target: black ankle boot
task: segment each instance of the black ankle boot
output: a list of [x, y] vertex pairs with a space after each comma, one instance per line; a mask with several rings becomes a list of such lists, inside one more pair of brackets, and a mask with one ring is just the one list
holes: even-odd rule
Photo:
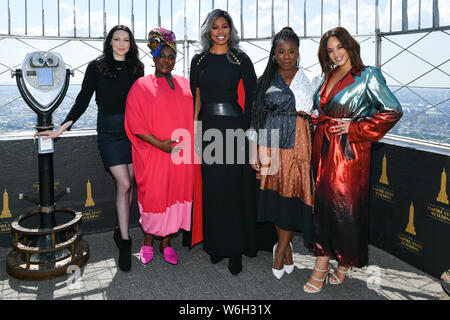
[[130, 270], [131, 266], [131, 246], [132, 242], [130, 237], [128, 240], [126, 240], [122, 239], [120, 231], [119, 226], [116, 225], [114, 229], [114, 233], [113, 238], [116, 244], [119, 249], [119, 260], [118, 265], [121, 270], [126, 272]]
[[114, 231], [113, 238], [115, 242], [117, 247], [119, 248], [120, 238], [121, 240], [120, 230], [118, 225], [117, 225], [114, 227]]
[[121, 270], [126, 272], [130, 270], [131, 268], [131, 247], [132, 243], [131, 239], [123, 240], [125, 239], [120, 238], [119, 243], [119, 261], [118, 263]]
[[236, 275], [242, 271], [242, 256], [243, 255], [240, 254], [236, 255], [230, 256], [229, 261], [228, 268], [230, 272], [232, 275]]
[[222, 256], [210, 255], [210, 260], [212, 264], [216, 264], [224, 259], [225, 257]]

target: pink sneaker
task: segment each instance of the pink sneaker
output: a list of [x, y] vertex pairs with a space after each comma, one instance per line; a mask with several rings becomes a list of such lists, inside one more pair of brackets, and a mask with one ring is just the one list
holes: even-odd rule
[[140, 259], [143, 264], [148, 264], [153, 258], [154, 257], [153, 246], [147, 246], [143, 245], [141, 248], [140, 253]]
[[167, 262], [171, 264], [177, 264], [178, 262], [178, 256], [174, 249], [170, 247], [167, 247], [163, 249], [164, 260]]

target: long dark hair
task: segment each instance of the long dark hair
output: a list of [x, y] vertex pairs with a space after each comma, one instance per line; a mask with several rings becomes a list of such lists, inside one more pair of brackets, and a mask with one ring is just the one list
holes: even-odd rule
[[360, 46], [357, 41], [353, 38], [345, 28], [341, 27], [336, 27], [326, 32], [321, 38], [319, 46], [318, 56], [322, 71], [325, 78], [329, 78], [335, 66], [329, 57], [327, 49], [327, 44], [328, 40], [332, 37], [336, 37], [342, 45], [342, 47], [346, 49], [349, 55], [351, 62], [351, 66], [359, 69], [364, 65], [360, 56]]
[[131, 31], [127, 26], [123, 25], [117, 25], [110, 30], [104, 42], [103, 47], [103, 53], [97, 60], [97, 66], [100, 73], [104, 76], [108, 78], [115, 78], [118, 72], [114, 63], [114, 59], [112, 47], [111, 42], [114, 32], [121, 30], [125, 31], [129, 34], [130, 44], [130, 48], [126, 55], [126, 61], [125, 63], [127, 67], [131, 72], [133, 74], [137, 76], [144, 76], [144, 65], [139, 59], [139, 54], [137, 45], [133, 35]]
[[265, 111], [265, 104], [264, 102], [265, 94], [268, 88], [278, 69], [278, 64], [275, 55], [275, 51], [278, 41], [282, 40], [285, 41], [291, 41], [295, 43], [298, 50], [300, 43], [299, 38], [292, 28], [288, 27], [284, 27], [283, 29], [276, 34], [272, 40], [272, 44], [271, 49], [266, 67], [262, 76], [258, 79], [256, 88], [255, 93], [254, 105], [252, 109], [252, 117], [253, 123], [257, 126], [254, 129], [258, 130], [264, 126], [265, 118], [266, 118]]

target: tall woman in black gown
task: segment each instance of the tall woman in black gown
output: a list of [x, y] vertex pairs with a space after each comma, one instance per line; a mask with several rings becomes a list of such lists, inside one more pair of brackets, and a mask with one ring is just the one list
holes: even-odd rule
[[144, 66], [138, 58], [138, 49], [131, 30], [122, 24], [111, 28], [104, 42], [103, 54], [98, 58], [90, 62], [86, 70], [81, 89], [77, 97], [74, 105], [58, 130], [41, 132], [36, 134], [46, 136], [54, 139], [58, 137], [66, 130], [70, 130], [72, 126], [81, 116], [87, 108], [94, 92], [96, 93], [96, 102], [98, 106], [97, 131], [97, 140], [100, 154], [104, 165], [114, 179], [116, 190], [116, 207], [119, 226], [115, 228], [114, 239], [119, 248], [119, 268], [124, 271], [128, 271], [131, 266], [131, 240], [128, 233], [130, 208], [133, 197], [134, 174], [132, 165], [131, 146], [124, 129], [124, 120], [125, 104], [128, 92], [135, 80], [144, 74]]
[[[231, 17], [226, 11], [215, 9], [207, 17], [202, 26], [202, 51], [193, 57], [191, 64], [190, 79], [195, 106], [194, 115], [197, 133], [202, 135], [201, 154], [203, 237], [203, 248], [210, 256], [212, 263], [216, 263], [229, 256], [228, 268], [233, 275], [242, 271], [242, 255], [255, 256], [257, 252], [256, 235], [256, 218], [253, 185], [254, 174], [248, 163], [248, 144], [244, 133], [249, 127], [253, 92], [256, 84], [256, 76], [251, 60], [238, 46], [238, 36]], [[245, 94], [245, 103], [238, 104], [238, 90], [240, 86]], [[227, 137], [227, 131], [236, 135], [234, 140]]]

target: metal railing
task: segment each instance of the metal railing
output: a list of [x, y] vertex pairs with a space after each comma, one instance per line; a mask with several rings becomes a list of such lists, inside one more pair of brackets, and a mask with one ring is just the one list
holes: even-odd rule
[[[127, 24], [133, 32], [138, 43], [141, 57], [147, 68], [152, 64], [146, 44], [146, 37], [149, 30], [157, 25], [176, 30], [179, 53], [175, 72], [187, 77], [189, 72], [190, 59], [199, 47], [200, 25], [210, 9], [219, 8], [229, 11], [233, 17], [243, 45], [254, 62], [256, 70], [261, 70], [268, 56], [271, 38], [283, 24], [293, 26], [301, 38], [301, 47], [313, 48], [301, 52], [305, 58], [300, 62], [303, 68], [320, 72], [316, 56], [319, 39], [327, 26], [345, 26], [373, 58], [372, 64], [380, 68], [396, 94], [406, 90], [425, 104], [422, 109], [404, 116], [398, 125], [413, 131], [416, 138], [448, 144], [450, 139], [450, 131], [446, 131], [449, 136], [437, 140], [424, 134], [413, 122], [431, 111], [437, 112], [448, 125], [449, 116], [448, 95], [437, 101], [432, 101], [421, 93], [417, 82], [435, 71], [446, 77], [450, 75], [445, 71], [450, 59], [446, 49], [435, 62], [421, 56], [421, 52], [414, 52], [414, 48], [431, 38], [433, 34], [443, 34], [448, 42], [450, 26], [440, 24], [439, 6], [444, 2], [419, 0], [336, 0], [334, 6], [323, 0], [188, 0], [181, 1], [141, 0], [43, 0], [39, 1], [17, 0], [0, 0], [0, 14], [7, 12], [6, 24], [0, 25], [0, 47], [6, 49], [10, 44], [3, 46], [6, 40], [15, 41], [24, 48], [39, 50], [40, 43], [45, 43], [45, 50], [62, 50], [75, 44], [98, 55], [101, 51], [101, 45], [108, 30], [116, 24]], [[399, 71], [389, 71], [390, 66], [406, 55], [412, 56], [426, 66], [427, 70], [407, 81], [399, 80]], [[78, 72], [76, 79], [80, 84], [87, 62], [72, 62], [67, 58], [68, 66]], [[0, 80], [20, 65], [0, 60]], [[399, 43], [398, 35], [416, 35], [416, 39], [409, 46]], [[0, 101], [0, 118], [3, 109], [22, 100], [15, 96], [6, 101]], [[383, 58], [382, 50], [387, 46], [393, 46], [401, 50], [390, 57]], [[431, 87], [450, 92], [448, 85], [426, 84]], [[410, 23], [410, 15], [417, 15], [417, 24]], [[380, 10], [384, 10], [383, 23], [380, 23]], [[70, 104], [74, 97], [69, 94], [66, 103]], [[400, 27], [393, 22], [400, 16]], [[54, 41], [56, 45], [47, 46], [49, 41]], [[397, 134], [403, 134], [401, 130], [393, 131]], [[390, 18], [386, 22], [386, 11]], [[309, 60], [307, 54], [314, 57]], [[371, 20], [368, 28], [367, 19]], [[432, 21], [427, 26], [425, 21]]]
[[[450, 25], [440, 26], [439, 0], [432, 0], [431, 16], [431, 27], [422, 27], [423, 1], [418, 0], [417, 11], [417, 26], [410, 27], [408, 9], [408, 0], [401, 0], [401, 30], [393, 30], [393, 1], [389, 0], [389, 31], [380, 31], [380, 1], [376, 0], [375, 50], [375, 65], [382, 70], [386, 77], [395, 81], [391, 85], [395, 94], [404, 89], [424, 104], [421, 110], [417, 110], [412, 114], [405, 114], [393, 131], [398, 134], [416, 138], [429, 142], [433, 142], [450, 147], [450, 89], [449, 85], [450, 75], [443, 67], [450, 61], [450, 56], [447, 50], [440, 52], [435, 52], [434, 60], [425, 59], [413, 51], [414, 47], [426, 41], [433, 35], [438, 34], [443, 35], [443, 41], [448, 41]], [[427, 67], [417, 75], [412, 76], [412, 70], [406, 71], [411, 77], [406, 81], [400, 80], [398, 75], [387, 72], [385, 65], [403, 58], [407, 54], [415, 58], [416, 63]], [[425, 86], [415, 86], [416, 83], [434, 71], [438, 71], [446, 78], [445, 85], [432, 85], [427, 89], [439, 89], [448, 93], [437, 101], [431, 102], [429, 98], [420, 93], [418, 89], [425, 89]], [[382, 62], [382, 54], [383, 42], [394, 46], [401, 50]], [[401, 35], [413, 35], [417, 37], [408, 46], [401, 45], [399, 40]], [[431, 132], [428, 132], [433, 118], [438, 118], [439, 122], [431, 125]], [[433, 112], [426, 118], [425, 114]], [[412, 69], [418, 65], [412, 65]]]

